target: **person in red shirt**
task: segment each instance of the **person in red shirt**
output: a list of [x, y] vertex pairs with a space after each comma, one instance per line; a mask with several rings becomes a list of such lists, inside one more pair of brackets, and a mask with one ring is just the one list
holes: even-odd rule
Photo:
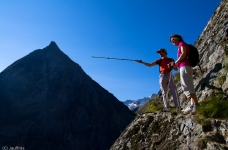
[[173, 70], [171, 69], [177, 70], [179, 69], [175, 66], [171, 67], [171, 62], [174, 62], [174, 59], [170, 58], [167, 57], [167, 53], [166, 49], [162, 48], [156, 51], [159, 55], [160, 53], [161, 59], [155, 60], [154, 62], [150, 63], [143, 62], [142, 60], [137, 60], [137, 62], [141, 63], [149, 67], [157, 65], [159, 65], [159, 73], [160, 73], [159, 77], [159, 81], [160, 87], [162, 94], [164, 106], [164, 111], [169, 110], [170, 106], [169, 108], [167, 101], [168, 103], [168, 95], [167, 93], [168, 89], [168, 85], [171, 91], [171, 95], [172, 93], [174, 103], [176, 108], [180, 109], [180, 105], [179, 100], [176, 89], [176, 87], [173, 80], [171, 71]]

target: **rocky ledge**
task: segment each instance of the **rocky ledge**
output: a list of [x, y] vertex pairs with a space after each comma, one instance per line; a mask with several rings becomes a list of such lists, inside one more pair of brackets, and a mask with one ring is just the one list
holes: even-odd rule
[[111, 150], [124, 150], [128, 149], [133, 150], [157, 150], [155, 149], [164, 150], [190, 150], [188, 149], [200, 150], [204, 149], [213, 150], [228, 149], [228, 131], [227, 133], [228, 125], [228, 121], [222, 120], [210, 119], [209, 122], [200, 124], [196, 123], [199, 118], [193, 115], [181, 115], [183, 114], [174, 115], [169, 112], [157, 112], [153, 113], [149, 113], [140, 115], [130, 124], [116, 141], [110, 149]]

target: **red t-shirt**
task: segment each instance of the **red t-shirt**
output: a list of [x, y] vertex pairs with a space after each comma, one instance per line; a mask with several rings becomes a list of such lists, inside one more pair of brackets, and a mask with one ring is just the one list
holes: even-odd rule
[[157, 62], [155, 63], [159, 65], [159, 70], [161, 74], [170, 74], [171, 70], [168, 66], [168, 65], [170, 62], [174, 62], [175, 61], [171, 58], [165, 57], [167, 58], [162, 58], [158, 60], [154, 61]]

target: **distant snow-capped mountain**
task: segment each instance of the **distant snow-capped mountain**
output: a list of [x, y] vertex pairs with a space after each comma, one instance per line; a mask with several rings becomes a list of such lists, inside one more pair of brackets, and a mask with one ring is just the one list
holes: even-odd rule
[[133, 100], [127, 100], [123, 102], [126, 106], [128, 106], [129, 109], [133, 111], [137, 110], [137, 108], [141, 105], [145, 104], [148, 100], [156, 96], [156, 94], [151, 94], [150, 96], [142, 98], [143, 99]]
[[127, 100], [123, 102], [126, 106], [128, 106], [136, 101], [134, 100]]

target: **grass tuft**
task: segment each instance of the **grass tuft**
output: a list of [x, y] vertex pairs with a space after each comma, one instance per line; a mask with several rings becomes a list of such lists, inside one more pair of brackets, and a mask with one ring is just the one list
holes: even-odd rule
[[194, 122], [195, 122], [202, 125], [202, 129], [204, 133], [205, 132], [212, 131], [212, 128], [211, 119], [207, 118], [203, 118], [202, 116], [200, 117], [198, 116], [194, 118]]
[[226, 40], [220, 43], [220, 45], [224, 48], [224, 52], [227, 57], [228, 55], [228, 40]]
[[228, 64], [225, 64], [225, 69], [228, 73]]
[[149, 104], [146, 110], [146, 113], [149, 113], [161, 110], [162, 108], [163, 110], [163, 104], [162, 104], [160, 99], [158, 97], [154, 97], [156, 98], [153, 98], [151, 102]]
[[176, 83], [180, 81], [180, 72], [178, 72], [174, 74], [174, 82]]
[[204, 139], [199, 139], [197, 142], [197, 147], [201, 149], [205, 149], [207, 146], [208, 139], [204, 138], [206, 139], [202, 138]]
[[224, 75], [218, 78], [219, 85], [220, 84], [222, 86], [226, 80], [226, 76]]
[[221, 95], [222, 94], [211, 97], [207, 98], [207, 99], [200, 103], [200, 105], [197, 110], [197, 114], [203, 117], [204, 118], [213, 118], [224, 119], [228, 118], [228, 100], [223, 100]]

